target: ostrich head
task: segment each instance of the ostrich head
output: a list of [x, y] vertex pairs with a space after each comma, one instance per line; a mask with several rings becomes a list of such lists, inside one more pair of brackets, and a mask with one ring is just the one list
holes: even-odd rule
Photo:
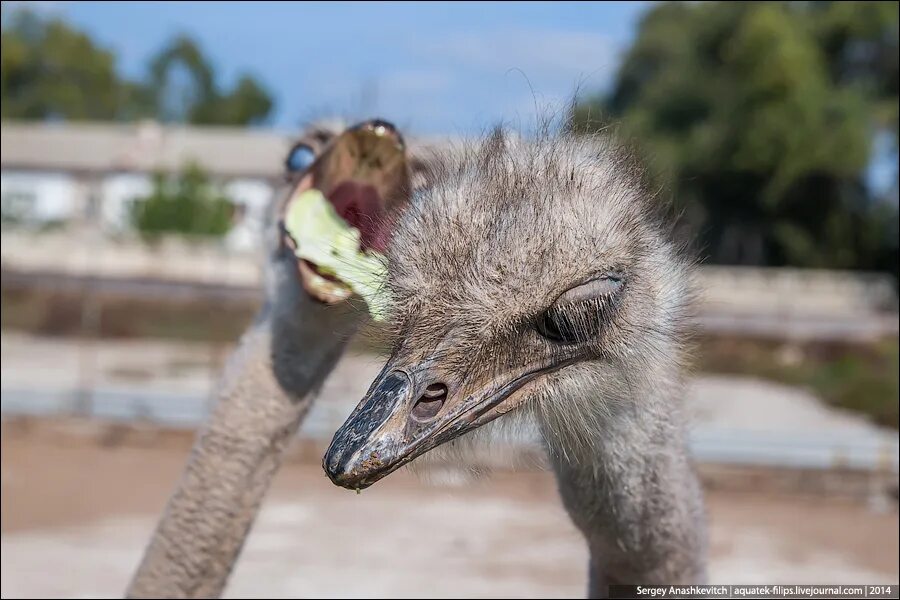
[[[358, 124], [341, 132], [324, 124], [310, 129], [292, 148], [286, 160], [288, 178], [287, 195], [277, 208], [281, 243], [293, 250], [297, 243], [284, 228], [283, 219], [292, 201], [309, 188], [319, 189], [332, 204], [338, 214], [352, 226], [360, 230], [362, 250], [384, 251], [396, 209], [407, 201], [411, 188], [410, 176], [417, 174], [407, 160], [404, 140], [394, 126], [386, 121], [375, 119]], [[319, 272], [317, 265], [297, 258], [295, 267], [306, 292], [320, 301], [331, 304], [347, 300], [352, 294], [350, 288]]]
[[393, 338], [390, 359], [362, 401], [336, 434], [324, 459], [325, 470], [336, 485], [362, 489], [418, 456], [515, 410], [532, 412], [551, 446], [573, 453], [602, 433], [616, 413], [659, 408], [639, 406], [645, 394], [677, 384], [689, 270], [668, 241], [641, 183], [640, 173], [624, 151], [609, 139], [545, 135], [530, 141], [510, 138], [497, 131], [483, 143], [457, 152], [432, 173], [431, 184], [416, 196], [397, 222], [388, 256]]

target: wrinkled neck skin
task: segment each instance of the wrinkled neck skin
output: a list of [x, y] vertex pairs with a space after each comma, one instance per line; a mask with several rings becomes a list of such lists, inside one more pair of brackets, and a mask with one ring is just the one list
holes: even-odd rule
[[327, 305], [313, 299], [303, 290], [296, 277], [296, 266], [285, 257], [277, 262], [277, 267], [270, 275], [268, 299], [257, 320], [270, 334], [269, 354], [268, 359], [273, 378], [277, 381], [279, 389], [296, 403], [308, 398], [311, 392], [316, 392], [343, 352], [347, 342], [368, 317], [366, 312], [346, 302], [333, 305]]
[[364, 315], [346, 304], [327, 306], [309, 298], [296, 279], [294, 262], [277, 247], [268, 265], [265, 305], [227, 364], [217, 394], [217, 404], [205, 427], [199, 432], [187, 465], [128, 590], [127, 597], [160, 598], [196, 598], [220, 596], [268, 487], [281, 462], [284, 451], [306, 413], [317, 390], [342, 353], [347, 341], [362, 321]]
[[[699, 583], [705, 580], [706, 529], [701, 490], [688, 458], [681, 396], [682, 386], [675, 368], [661, 367], [637, 379], [627, 377], [626, 367], [599, 363], [586, 363], [567, 368], [557, 375], [552, 390], [539, 400], [535, 411], [564, 504], [574, 522], [585, 536], [590, 552], [589, 597], [606, 597], [608, 584], [672, 584]], [[576, 417], [571, 416], [577, 408], [581, 413]]]

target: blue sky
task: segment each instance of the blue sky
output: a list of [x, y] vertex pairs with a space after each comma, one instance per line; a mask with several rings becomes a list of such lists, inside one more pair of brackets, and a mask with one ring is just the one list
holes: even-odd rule
[[350, 3], [204, 2], [41, 2], [38, 9], [58, 13], [117, 53], [125, 74], [141, 76], [150, 56], [175, 34], [186, 33], [197, 39], [213, 62], [223, 82], [229, 83], [242, 71], [252, 72], [274, 93], [277, 103], [272, 125], [291, 129], [307, 118], [333, 115], [355, 118], [378, 114], [420, 134], [476, 132], [503, 118], [527, 125], [533, 122], [535, 103], [560, 107], [580, 84], [583, 94], [604, 88], [614, 74], [619, 54], [633, 37], [638, 19], [648, 3], [501, 2], [497, 3], [433, 2]]
[[[650, 2], [256, 2], [3, 2], [4, 11], [24, 3], [36, 10], [59, 14], [118, 55], [120, 68], [130, 77], [141, 77], [150, 57], [174, 36], [184, 32], [198, 41], [214, 65], [222, 83], [230, 85], [241, 72], [250, 72], [263, 82], [276, 98], [276, 109], [268, 125], [291, 131], [310, 119], [337, 116], [353, 120], [375, 116], [386, 118], [415, 134], [477, 133], [503, 119], [526, 128], [534, 124], [535, 107], [561, 109], [577, 88], [585, 95], [605, 89], [614, 75], [622, 52], [633, 38], [640, 17]], [[867, 179], [875, 190], [888, 190], [896, 179], [897, 157], [888, 144], [877, 144]]]

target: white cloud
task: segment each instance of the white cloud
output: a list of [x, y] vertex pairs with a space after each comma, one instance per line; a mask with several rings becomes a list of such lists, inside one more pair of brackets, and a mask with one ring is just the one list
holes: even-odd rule
[[613, 39], [604, 34], [551, 28], [503, 26], [499, 28], [476, 31], [454, 31], [427, 36], [423, 32], [407, 37], [385, 40], [382, 50], [403, 58], [378, 63], [362, 53], [339, 68], [328, 62], [312, 63], [303, 76], [300, 87], [310, 99], [305, 102], [317, 108], [315, 115], [339, 115], [351, 121], [376, 115], [391, 120], [404, 129], [422, 133], [480, 131], [502, 120], [526, 129], [535, 126], [538, 117], [561, 112], [580, 85], [586, 90], [594, 90], [603, 85], [614, 72], [619, 49]]
[[446, 59], [461, 67], [476, 68], [483, 71], [506, 71], [510, 69], [520, 69], [528, 78], [550, 79], [556, 81], [570, 81], [573, 87], [579, 79], [591, 79], [608, 75], [617, 63], [617, 49], [609, 37], [599, 33], [567, 31], [551, 29], [516, 28], [510, 29], [449, 34], [438, 40], [425, 41], [422, 46], [434, 59]]
[[426, 69], [409, 69], [389, 72], [379, 79], [379, 85], [386, 94], [427, 94], [440, 93], [448, 89], [453, 84], [453, 77], [449, 72]]

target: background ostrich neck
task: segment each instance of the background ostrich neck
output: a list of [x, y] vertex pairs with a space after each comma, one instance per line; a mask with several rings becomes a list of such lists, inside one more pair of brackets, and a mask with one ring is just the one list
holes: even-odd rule
[[[542, 426], [563, 502], [573, 521], [585, 536], [590, 550], [590, 597], [604, 597], [608, 583], [696, 583], [704, 580], [705, 523], [701, 492], [687, 454], [684, 418], [681, 405], [681, 386], [675, 379], [666, 379], [665, 385], [653, 384], [649, 379], [642, 385], [590, 386], [578, 391], [572, 390], [567, 401], [556, 402], [545, 411]], [[594, 418], [566, 422], [591, 430], [576, 432], [552, 426], [554, 411], [588, 404], [607, 407], [593, 412]], [[592, 441], [589, 445], [572, 452], [571, 436]]]
[[[361, 315], [345, 304], [327, 307], [309, 299], [298, 285], [282, 283], [276, 302], [267, 305], [243, 338], [228, 364], [218, 392], [218, 402], [206, 427], [199, 433], [187, 465], [127, 593], [129, 597], [218, 597], [223, 589], [267, 489], [280, 464], [284, 450], [309, 407], [313, 395], [342, 352], [346, 342], [361, 322]], [[294, 277], [286, 268], [283, 277]]]

